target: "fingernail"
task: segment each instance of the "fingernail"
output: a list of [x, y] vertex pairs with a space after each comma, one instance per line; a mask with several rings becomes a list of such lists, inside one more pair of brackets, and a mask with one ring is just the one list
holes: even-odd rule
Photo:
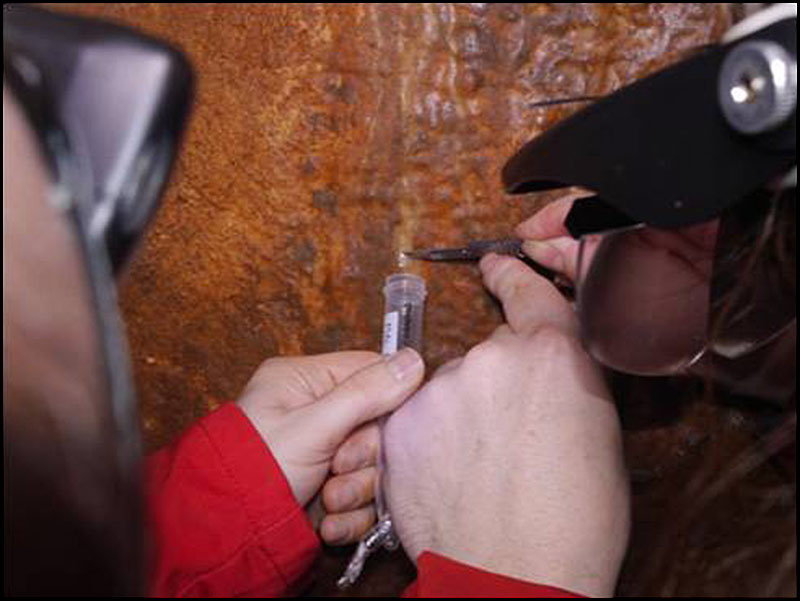
[[387, 365], [397, 380], [401, 381], [415, 377], [423, 366], [422, 358], [413, 349], [405, 348], [393, 354], [388, 358]]

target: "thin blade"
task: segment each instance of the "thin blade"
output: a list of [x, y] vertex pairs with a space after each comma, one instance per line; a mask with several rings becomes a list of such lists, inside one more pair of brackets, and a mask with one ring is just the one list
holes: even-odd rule
[[428, 261], [443, 261], [466, 260], [474, 259], [475, 257], [471, 256], [470, 249], [466, 247], [461, 248], [449, 248], [431, 249], [412, 251], [407, 251], [403, 253], [406, 257], [413, 259]]
[[496, 239], [473, 241], [464, 247], [431, 249], [411, 251], [407, 251], [403, 253], [407, 258], [429, 261], [464, 261], [477, 260], [490, 252], [509, 255], [518, 255], [521, 250], [522, 240], [515, 238]]

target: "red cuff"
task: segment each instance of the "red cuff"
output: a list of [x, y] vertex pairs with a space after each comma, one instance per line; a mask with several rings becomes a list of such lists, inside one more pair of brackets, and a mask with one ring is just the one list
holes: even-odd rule
[[230, 403], [199, 421], [174, 444], [148, 458], [148, 501], [152, 531], [156, 539], [156, 558], [151, 590], [154, 594], [203, 596], [280, 595], [295, 589], [309, 569], [319, 549], [319, 542], [302, 508], [298, 505], [278, 464], [249, 420], [234, 404]]
[[582, 596], [554, 587], [524, 581], [485, 571], [427, 551], [421, 554], [418, 559], [418, 579], [405, 590], [404, 597], [455, 597], [478, 598], [517, 598], [521, 597], [544, 598], [582, 598]]

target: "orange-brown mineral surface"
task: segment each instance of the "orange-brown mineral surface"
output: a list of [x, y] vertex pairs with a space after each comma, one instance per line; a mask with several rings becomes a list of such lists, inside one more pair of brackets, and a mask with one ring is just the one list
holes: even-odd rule
[[[461, 243], [479, 237], [499, 237], [553, 196], [510, 198], [502, 193], [498, 172], [506, 159], [523, 143], [577, 107], [531, 108], [531, 103], [551, 98], [607, 94], [718, 38], [732, 22], [729, 6], [716, 4], [284, 4], [248, 5], [93, 4], [67, 6], [68, 10], [124, 22], [175, 43], [186, 52], [197, 74], [196, 103], [178, 165], [158, 216], [122, 285], [121, 298], [132, 350], [147, 448], [162, 446], [195, 419], [237, 395], [260, 362], [269, 356], [379, 347], [384, 277], [396, 270], [399, 250]], [[636, 412], [626, 436], [640, 520], [623, 586], [632, 588], [653, 543], [648, 527], [692, 468], [710, 436], [739, 426], [707, 406], [685, 410], [670, 397], [658, 401], [671, 408], [661, 422], [653, 421], [651, 396]], [[413, 265], [428, 281], [425, 357], [432, 367], [461, 354], [487, 335], [503, 318], [471, 265]], [[409, 563], [398, 553], [372, 561], [354, 595], [397, 595], [414, 575]], [[349, 553], [327, 549], [316, 575], [315, 593], [330, 594]]]

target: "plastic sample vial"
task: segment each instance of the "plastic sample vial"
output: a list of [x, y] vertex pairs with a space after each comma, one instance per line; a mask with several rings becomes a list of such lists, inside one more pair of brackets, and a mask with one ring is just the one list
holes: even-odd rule
[[[422, 340], [424, 305], [427, 292], [424, 279], [416, 275], [405, 273], [397, 273], [387, 276], [383, 290], [385, 299], [382, 348], [382, 355], [390, 355], [406, 347], [410, 347], [420, 352], [422, 348]], [[367, 558], [380, 548], [395, 550], [399, 544], [385, 501], [382, 483], [382, 475], [385, 469], [385, 457], [381, 451], [378, 460], [378, 474], [375, 492], [375, 499], [377, 522], [360, 542], [343, 575], [337, 583], [341, 590], [353, 585], [360, 576]], [[381, 430], [387, 418], [383, 417], [378, 420]]]
[[424, 305], [427, 292], [424, 278], [408, 273], [396, 273], [387, 277], [383, 290], [385, 299], [382, 350], [382, 354], [388, 355], [406, 347], [411, 347], [420, 353], [422, 349], [422, 341]]
[[[427, 292], [424, 278], [408, 273], [395, 273], [386, 278], [383, 290], [385, 298], [382, 349], [382, 354], [388, 356], [408, 346], [421, 353], [423, 343], [423, 327], [424, 305]], [[375, 493], [376, 509], [378, 520], [388, 516], [381, 482], [385, 464], [385, 459], [382, 452], [378, 458], [378, 480]], [[386, 416], [378, 420], [382, 429], [386, 420]], [[393, 545], [391, 537], [386, 546], [390, 549]]]

